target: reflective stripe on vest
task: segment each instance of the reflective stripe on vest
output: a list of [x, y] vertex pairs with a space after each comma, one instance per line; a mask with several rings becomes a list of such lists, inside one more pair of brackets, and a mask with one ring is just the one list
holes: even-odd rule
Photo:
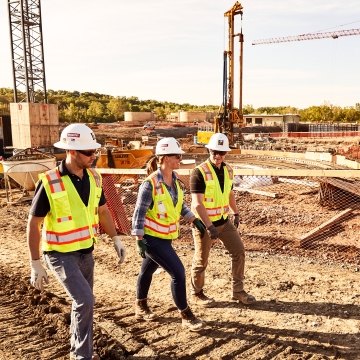
[[65, 189], [63, 182], [61, 179], [61, 177], [60, 173], [57, 168], [55, 171], [47, 173], [46, 176], [48, 180], [51, 192], [53, 193], [58, 192], [66, 190]]
[[92, 168], [87, 169], [90, 171], [93, 176], [97, 187], [101, 187], [101, 177], [99, 173], [94, 169]]
[[[51, 231], [47, 231], [46, 234], [46, 239], [49, 244], [55, 244], [59, 245], [64, 244], [68, 244], [86, 239], [87, 239], [93, 235], [90, 232], [88, 227], [84, 227], [84, 228], [77, 229], [66, 233], [58, 233]], [[93, 233], [97, 233], [97, 225], [93, 225], [92, 227]]]
[[145, 218], [145, 227], [146, 227], [158, 233], [165, 234], [169, 234], [173, 233], [177, 231], [177, 227], [176, 223], [171, 224], [167, 225], [162, 224], [153, 220], [153, 219], [146, 217]]
[[[55, 170], [47, 173], [46, 176], [47, 179], [49, 184], [51, 193], [53, 194], [59, 192], [65, 191], [65, 187], [60, 174], [59, 170], [56, 168]], [[61, 222], [68, 221], [72, 219], [71, 215], [63, 217], [60, 217], [56, 219], [57, 222]]]
[[164, 183], [158, 180], [158, 172], [153, 172], [146, 180], [152, 184], [153, 192], [152, 190], [153, 207], [148, 209], [146, 213], [144, 227], [144, 233], [156, 237], [166, 239], [176, 239], [179, 235], [179, 224], [180, 216], [183, 204], [183, 192], [177, 179], [175, 182], [178, 198], [177, 204], [174, 206], [171, 196]]

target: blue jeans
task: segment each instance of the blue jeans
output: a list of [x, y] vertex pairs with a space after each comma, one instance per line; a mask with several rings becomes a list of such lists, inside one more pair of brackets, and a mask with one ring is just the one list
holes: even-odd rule
[[143, 242], [147, 245], [146, 258], [142, 260], [141, 270], [137, 280], [137, 286], [136, 295], [139, 300], [147, 298], [153, 275], [159, 266], [163, 268], [171, 277], [171, 291], [175, 304], [180, 311], [184, 310], [188, 307], [186, 296], [186, 283], [184, 266], [172, 246], [172, 241], [145, 235]]
[[74, 354], [77, 360], [88, 360], [92, 359], [93, 351], [93, 314], [94, 302], [93, 289], [94, 267], [93, 253], [84, 254], [77, 252], [64, 253], [54, 252], [44, 254], [45, 260], [50, 270], [52, 270], [56, 277], [72, 300], [71, 322], [70, 329], [71, 336], [70, 343], [71, 348], [70, 352]]

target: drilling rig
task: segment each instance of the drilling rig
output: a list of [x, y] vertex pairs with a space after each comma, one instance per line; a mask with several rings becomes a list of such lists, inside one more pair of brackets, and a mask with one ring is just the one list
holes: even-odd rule
[[[240, 33], [235, 34], [235, 16], [240, 15], [242, 21], [243, 7], [237, 0], [232, 8], [224, 13], [224, 17], [228, 18], [228, 46], [223, 55], [223, 97], [222, 104], [214, 120], [214, 127], [212, 131], [198, 131], [198, 143], [206, 144], [213, 133], [220, 132], [226, 134], [229, 139], [230, 145], [234, 146], [236, 141], [234, 129], [236, 124], [240, 128], [244, 126], [242, 108], [242, 92], [243, 88], [242, 84], [243, 80], [243, 47], [244, 37], [242, 31], [242, 23], [241, 27]], [[234, 106], [234, 84], [235, 80], [234, 76], [235, 72], [235, 38], [238, 37], [239, 43], [239, 106], [238, 108]]]

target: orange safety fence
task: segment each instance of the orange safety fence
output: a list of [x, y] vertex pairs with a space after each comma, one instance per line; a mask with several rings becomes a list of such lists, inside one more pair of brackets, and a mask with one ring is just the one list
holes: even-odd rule
[[129, 234], [131, 229], [130, 224], [125, 211], [121, 197], [121, 193], [117, 190], [116, 185], [116, 180], [114, 176], [109, 174], [102, 174], [103, 182], [103, 188], [105, 197], [111, 214], [115, 223], [115, 226], [118, 232], [118, 233]]

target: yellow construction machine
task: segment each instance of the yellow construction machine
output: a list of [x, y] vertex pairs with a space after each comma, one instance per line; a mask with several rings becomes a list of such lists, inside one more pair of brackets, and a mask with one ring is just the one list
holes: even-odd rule
[[131, 141], [125, 145], [118, 139], [107, 139], [105, 142], [105, 147], [102, 148], [99, 153], [96, 164], [96, 167], [103, 168], [121, 168], [128, 169], [139, 168], [143, 168], [149, 159], [154, 153], [153, 146], [142, 146], [141, 141]]

